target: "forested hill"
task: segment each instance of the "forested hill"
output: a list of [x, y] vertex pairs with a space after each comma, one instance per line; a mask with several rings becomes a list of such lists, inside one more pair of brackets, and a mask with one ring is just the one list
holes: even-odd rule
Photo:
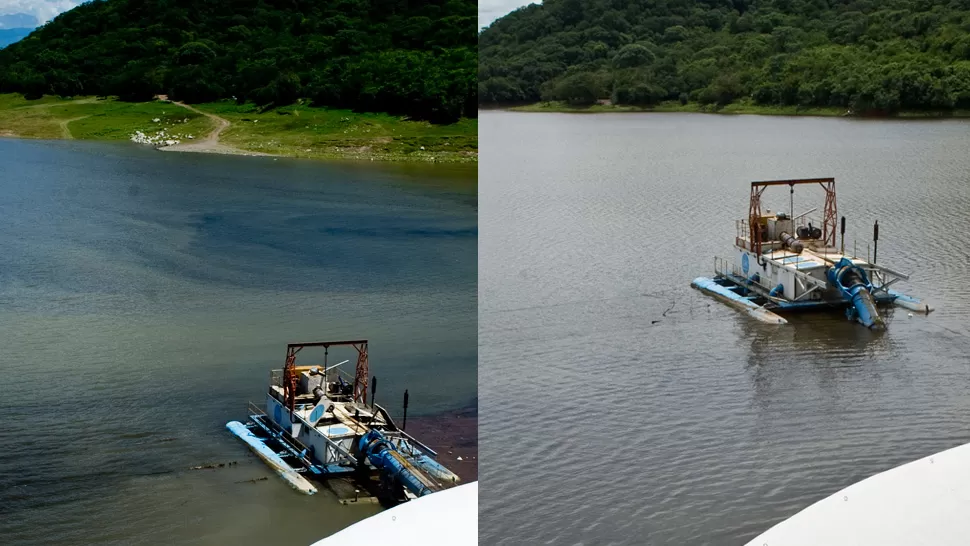
[[525, 6], [494, 23], [480, 34], [479, 96], [482, 104], [560, 100], [587, 105], [601, 98], [622, 104], [645, 105], [671, 100], [726, 104], [744, 99], [767, 105], [835, 106], [851, 108], [859, 112], [970, 108], [970, 0], [545, 0], [542, 5]]
[[265, 104], [286, 104], [303, 97], [318, 105], [387, 112], [443, 122], [477, 114], [477, 8], [474, 0], [94, 0], [62, 14], [20, 42], [0, 50], [0, 92], [22, 92], [28, 95], [118, 95], [127, 100], [150, 100], [154, 94], [167, 94], [173, 99], [199, 103], [229, 97]]

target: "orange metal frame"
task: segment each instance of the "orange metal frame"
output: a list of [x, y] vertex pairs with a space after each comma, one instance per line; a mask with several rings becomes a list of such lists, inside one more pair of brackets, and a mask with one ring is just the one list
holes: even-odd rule
[[301, 343], [287, 344], [287, 354], [283, 370], [283, 385], [285, 402], [292, 413], [295, 406], [295, 400], [299, 377], [295, 366], [296, 354], [306, 347], [325, 347], [325, 362], [324, 367], [326, 367], [326, 356], [330, 346], [353, 346], [358, 352], [353, 393], [353, 401], [366, 404], [369, 368], [368, 357], [368, 340], [363, 340], [344, 341]]
[[751, 182], [751, 192], [749, 206], [749, 249], [760, 255], [762, 251], [762, 244], [764, 240], [764, 235], [759, 221], [761, 217], [761, 196], [768, 186], [789, 186], [793, 190], [795, 185], [808, 184], [820, 184], [825, 192], [825, 200], [823, 218], [823, 240], [827, 246], [835, 247], [837, 224], [837, 208], [834, 178], [816, 178], [814, 179], [800, 179]]

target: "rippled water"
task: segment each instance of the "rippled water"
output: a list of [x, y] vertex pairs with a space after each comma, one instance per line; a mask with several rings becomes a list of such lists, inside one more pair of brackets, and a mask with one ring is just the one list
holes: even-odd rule
[[[429, 416], [474, 405], [476, 396], [476, 292], [477, 202], [474, 170], [378, 167], [255, 158], [157, 153], [128, 145], [0, 140], [0, 544], [308, 544], [378, 510], [373, 506], [343, 507], [327, 492], [309, 498], [293, 492], [224, 428], [226, 421], [245, 418], [247, 401], [262, 401], [270, 367], [281, 367], [287, 342], [369, 338], [371, 372], [380, 378], [377, 400], [397, 414], [404, 388], [410, 389], [409, 416]], [[188, 470], [193, 466], [235, 461], [239, 464], [211, 470]]]
[[[482, 544], [741, 544], [798, 510], [866, 476], [970, 440], [970, 326], [970, 299], [965, 288], [970, 220], [970, 123], [959, 121], [895, 121], [674, 114], [567, 115], [484, 112], [481, 117], [479, 336], [481, 535]], [[855, 238], [862, 249], [877, 218], [880, 225], [879, 262], [913, 276], [897, 286], [940, 307], [926, 318], [890, 311], [886, 333], [873, 333], [836, 315], [805, 315], [780, 328], [756, 323], [690, 288], [692, 278], [713, 273], [713, 255], [731, 255], [735, 219], [745, 217], [750, 180], [829, 176], [837, 179], [839, 213], [848, 217], [847, 247]], [[767, 192], [768, 207], [787, 211], [787, 191]], [[798, 211], [810, 197], [821, 207], [821, 191], [795, 199]]]

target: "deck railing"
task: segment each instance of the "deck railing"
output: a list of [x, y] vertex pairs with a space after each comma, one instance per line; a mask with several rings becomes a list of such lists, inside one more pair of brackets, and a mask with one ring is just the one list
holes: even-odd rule
[[250, 415], [255, 415], [266, 416], [265, 412], [262, 408], [249, 400], [247, 410]]

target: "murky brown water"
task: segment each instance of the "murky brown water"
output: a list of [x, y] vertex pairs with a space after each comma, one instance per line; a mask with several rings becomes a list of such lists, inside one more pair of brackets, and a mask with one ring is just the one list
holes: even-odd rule
[[[481, 116], [479, 310], [480, 314], [481, 544], [687, 544], [738, 545], [806, 506], [866, 476], [970, 440], [970, 333], [966, 273], [970, 255], [965, 236], [970, 230], [970, 123], [959, 121], [892, 121], [674, 114], [572, 115], [483, 112]], [[874, 220], [880, 223], [879, 261], [913, 276], [899, 288], [940, 306], [930, 317], [911, 317], [902, 309], [888, 314], [888, 332], [875, 334], [836, 315], [806, 315], [781, 328], [758, 324], [690, 288], [692, 278], [712, 274], [713, 256], [731, 252], [735, 219], [745, 216], [750, 180], [835, 176], [841, 212], [848, 218], [848, 239], [868, 240]]]

